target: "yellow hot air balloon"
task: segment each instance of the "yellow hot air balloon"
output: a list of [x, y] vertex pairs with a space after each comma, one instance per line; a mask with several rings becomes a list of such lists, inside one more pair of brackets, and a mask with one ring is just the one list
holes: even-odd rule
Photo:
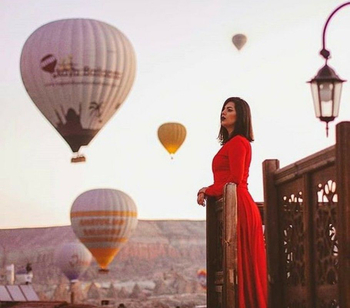
[[247, 39], [246, 35], [242, 34], [237, 34], [232, 37], [232, 41], [235, 46], [238, 50], [242, 50], [240, 49], [246, 44], [247, 40]]
[[186, 130], [185, 126], [180, 123], [170, 122], [169, 123], [165, 123], [161, 125], [158, 129], [158, 136], [159, 140], [171, 156], [173, 160], [173, 156], [177, 151], [183, 143], [186, 137]]
[[81, 242], [88, 248], [96, 260], [100, 267], [100, 272], [108, 272], [107, 267], [121, 249], [137, 226], [137, 209], [135, 204], [131, 197], [121, 191], [113, 189], [94, 189], [85, 192], [78, 196], [73, 203], [70, 214], [72, 229]]
[[21, 76], [26, 89], [33, 102], [69, 145], [74, 154], [71, 162], [85, 161], [84, 157], [78, 153], [81, 146], [86, 146], [115, 113], [122, 104], [130, 91], [134, 80], [136, 62], [133, 47], [125, 35], [115, 27], [100, 21], [89, 19], [66, 19], [51, 22], [42, 26], [33, 32], [23, 46], [20, 63]]

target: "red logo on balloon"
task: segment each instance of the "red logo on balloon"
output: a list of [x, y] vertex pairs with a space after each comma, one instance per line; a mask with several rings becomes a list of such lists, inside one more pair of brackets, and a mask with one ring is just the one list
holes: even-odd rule
[[[106, 69], [102, 69], [99, 67], [95, 68], [91, 68], [86, 65], [81, 68], [76, 68], [76, 66], [73, 62], [73, 56], [69, 55], [58, 61], [54, 55], [48, 54], [41, 59], [40, 66], [42, 70], [51, 74], [53, 78], [60, 77], [72, 77], [85, 76], [89, 77], [93, 76], [94, 77], [98, 77], [110, 79], [120, 79], [121, 73], [117, 71], [114, 71]], [[53, 85], [52, 83], [48, 85]]]

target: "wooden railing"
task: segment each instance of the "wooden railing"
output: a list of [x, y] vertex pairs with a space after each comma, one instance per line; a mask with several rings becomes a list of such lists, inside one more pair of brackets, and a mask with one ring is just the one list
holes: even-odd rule
[[207, 308], [232, 308], [236, 307], [237, 271], [237, 211], [236, 184], [229, 183], [225, 186], [223, 198], [217, 201], [213, 198], [207, 199], [206, 216], [207, 250]]
[[308, 308], [339, 307], [350, 307], [350, 122], [343, 122], [337, 125], [335, 145], [280, 169], [278, 160], [265, 160], [263, 164], [264, 192], [264, 210], [265, 236], [267, 251], [269, 299], [269, 307], [287, 308], [302, 307]]
[[[207, 231], [207, 308], [233, 308], [238, 307], [237, 288], [238, 279], [237, 272], [237, 211], [236, 184], [232, 183], [227, 183], [224, 189], [224, 194], [222, 199], [218, 200], [210, 197], [207, 201], [206, 225]], [[263, 202], [256, 202], [263, 221]]]

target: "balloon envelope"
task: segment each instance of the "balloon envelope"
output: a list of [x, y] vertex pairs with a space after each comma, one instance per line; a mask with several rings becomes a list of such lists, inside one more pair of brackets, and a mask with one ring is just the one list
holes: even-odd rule
[[202, 269], [197, 271], [197, 279], [200, 285], [205, 289], [207, 288], [207, 273], [205, 269]]
[[79, 276], [83, 274], [91, 264], [92, 256], [90, 252], [86, 248], [84, 245], [78, 242], [73, 242], [71, 243], [66, 243], [60, 246], [56, 249], [54, 259], [55, 259], [55, 263], [61, 270], [67, 278], [71, 281], [78, 280]]
[[245, 45], [247, 41], [247, 37], [243, 34], [237, 34], [232, 37], [232, 41], [235, 46], [238, 50], [242, 50], [240, 49]]
[[79, 148], [89, 143], [123, 103], [133, 84], [135, 73], [135, 55], [132, 45], [124, 34], [114, 27], [101, 21], [89, 19], [67, 19], [52, 22], [42, 26], [32, 33], [23, 46], [20, 63], [20, 68], [23, 82], [27, 91], [33, 102], [69, 145], [73, 152], [78, 152]]
[[128, 239], [137, 226], [137, 209], [135, 204], [131, 197], [121, 191], [113, 189], [93, 189], [85, 192], [78, 196], [74, 202], [71, 209], [71, 224], [74, 232], [80, 240], [90, 251], [95, 258], [101, 269], [107, 269], [108, 265], [114, 258]]
[[186, 137], [186, 130], [185, 126], [179, 123], [171, 122], [167, 123], [165, 123], [161, 125], [158, 129], [158, 136], [159, 140], [171, 156], [172, 157], [177, 151], [183, 143]]

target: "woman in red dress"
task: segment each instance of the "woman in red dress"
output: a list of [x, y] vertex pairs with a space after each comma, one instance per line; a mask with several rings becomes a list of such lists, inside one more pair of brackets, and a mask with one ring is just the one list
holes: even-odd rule
[[238, 220], [237, 225], [238, 249], [238, 308], [267, 308], [267, 271], [265, 247], [264, 243], [261, 218], [258, 208], [248, 190], [248, 185], [247, 181], [249, 174], [249, 168], [251, 160], [251, 146], [250, 142], [254, 141], [251, 119], [251, 115], [249, 105], [243, 99], [236, 97], [230, 97], [224, 103], [221, 113], [221, 126], [218, 138], [222, 146], [213, 159], [212, 167], [214, 182], [212, 185], [200, 189], [197, 195], [197, 203], [203, 206], [207, 196], [221, 198], [223, 194], [223, 190], [226, 183], [232, 182], [237, 185], [237, 210]]

